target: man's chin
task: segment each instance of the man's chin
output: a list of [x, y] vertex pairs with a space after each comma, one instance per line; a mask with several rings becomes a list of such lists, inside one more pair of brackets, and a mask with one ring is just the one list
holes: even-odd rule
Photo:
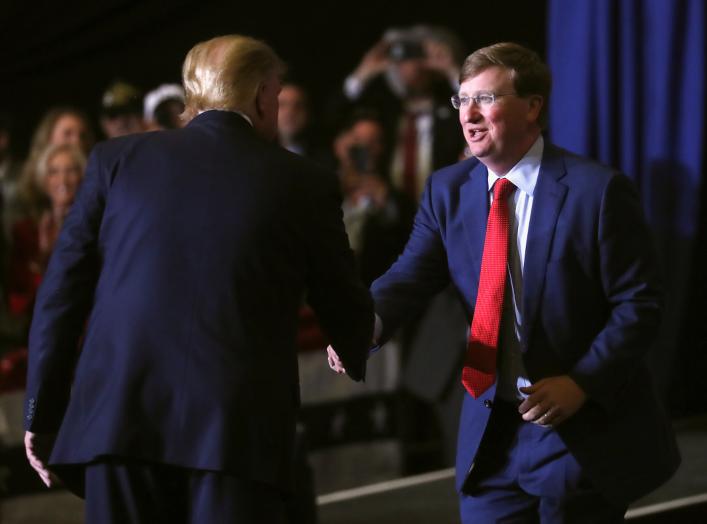
[[479, 144], [471, 142], [472, 143], [468, 143], [468, 147], [470, 152], [472, 156], [477, 158], [482, 159], [488, 156], [490, 152], [489, 152], [488, 148], [484, 147], [479, 147]]

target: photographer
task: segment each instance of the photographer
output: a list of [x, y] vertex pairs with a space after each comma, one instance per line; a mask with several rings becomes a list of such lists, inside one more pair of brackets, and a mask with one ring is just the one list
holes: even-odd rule
[[335, 140], [334, 149], [338, 162], [344, 200], [343, 205], [344, 221], [351, 245], [358, 258], [362, 279], [367, 283], [371, 282], [386, 270], [402, 251], [411, 227], [414, 214], [414, 203], [405, 195], [391, 187], [387, 180], [385, 170], [386, 160], [389, 156], [382, 124], [373, 113], [358, 113]]
[[366, 53], [357, 67], [344, 83], [344, 94], [348, 104], [373, 108], [380, 116], [387, 142], [392, 145], [389, 166], [389, 179], [394, 188], [404, 192], [416, 203], [427, 178], [433, 170], [457, 161], [464, 146], [463, 141], [459, 139], [458, 124], [448, 105], [449, 97], [457, 90], [458, 66], [463, 49], [457, 37], [444, 28], [417, 26], [409, 29], [390, 30]]
[[355, 70], [345, 81], [344, 92], [351, 101], [361, 97], [368, 84], [379, 75], [384, 75], [392, 91], [401, 98], [417, 94], [424, 95], [426, 91], [424, 84], [428, 82], [431, 75], [437, 76], [437, 80], [446, 79], [451, 90], [458, 90], [459, 66], [463, 53], [461, 42], [455, 35], [445, 28], [421, 26], [416, 26], [409, 29], [391, 29], [385, 32], [381, 40], [365, 53], [361, 61]]

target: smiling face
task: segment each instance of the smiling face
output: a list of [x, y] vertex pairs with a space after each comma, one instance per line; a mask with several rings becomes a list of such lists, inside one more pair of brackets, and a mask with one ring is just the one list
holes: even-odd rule
[[60, 151], [49, 158], [44, 183], [44, 190], [54, 206], [63, 207], [70, 206], [74, 199], [80, 183], [82, 179], [82, 172], [81, 167], [71, 153], [64, 151]]
[[[543, 98], [536, 96], [520, 97], [514, 94], [495, 98], [495, 102], [486, 106], [479, 106], [472, 101], [459, 109], [459, 118], [470, 152], [490, 169], [499, 175], [504, 175], [522, 158], [540, 134], [538, 118]], [[497, 65], [485, 69], [478, 74], [464, 81], [460, 86], [459, 95], [469, 97], [481, 94], [499, 94], [516, 93], [510, 71]]]

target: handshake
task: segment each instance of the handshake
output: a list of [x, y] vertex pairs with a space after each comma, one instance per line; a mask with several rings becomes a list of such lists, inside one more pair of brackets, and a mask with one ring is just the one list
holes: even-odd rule
[[[330, 344], [327, 348], [327, 358], [329, 367], [338, 374], [346, 374], [346, 370], [339, 356], [332, 346]], [[375, 316], [373, 338], [371, 342], [371, 347], [380, 345], [380, 338], [382, 331], [382, 322], [379, 316], [376, 314]]]
[[345, 374], [346, 371], [338, 355], [330, 344], [327, 348], [327, 358], [330, 369], [334, 371], [339, 374]]

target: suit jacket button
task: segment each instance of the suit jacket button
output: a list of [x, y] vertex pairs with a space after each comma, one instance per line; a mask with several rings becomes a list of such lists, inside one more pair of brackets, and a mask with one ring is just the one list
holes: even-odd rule
[[483, 401], [485, 402], [483, 403], [486, 408], [490, 409], [493, 407], [493, 403], [491, 400], [487, 399]]

